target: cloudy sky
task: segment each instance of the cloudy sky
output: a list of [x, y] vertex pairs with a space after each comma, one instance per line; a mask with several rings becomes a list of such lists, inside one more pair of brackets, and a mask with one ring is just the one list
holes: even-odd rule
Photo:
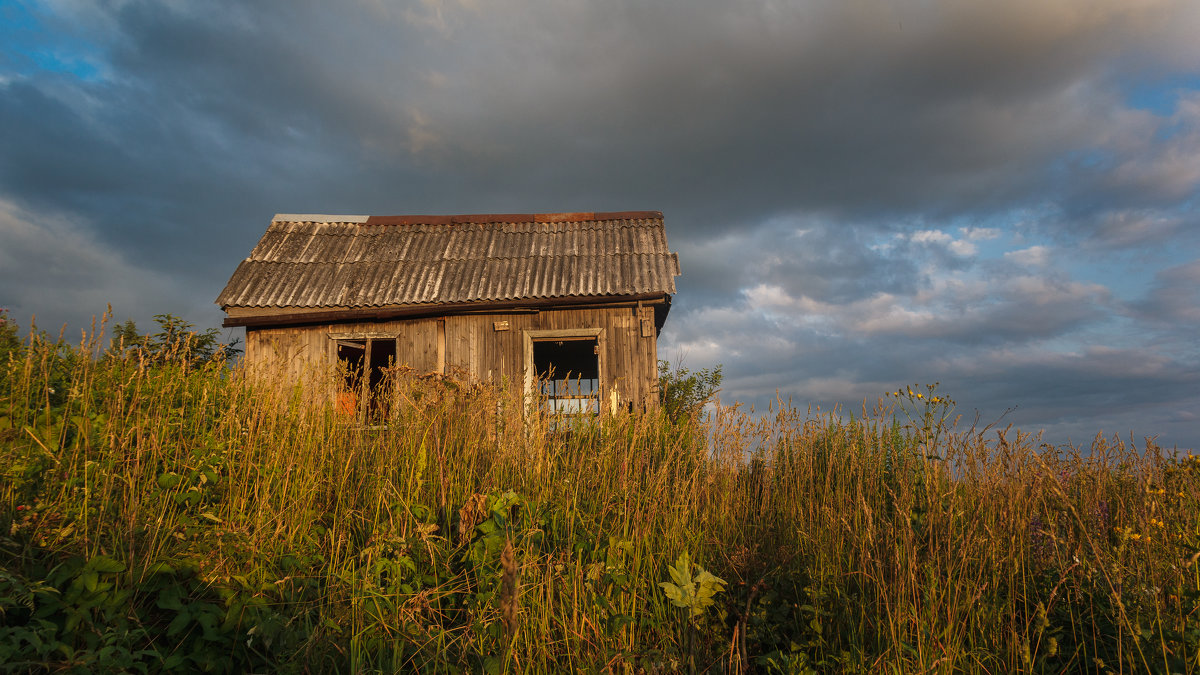
[[859, 405], [903, 384], [939, 381], [968, 416], [1042, 430], [1050, 443], [1087, 443], [1098, 431], [1189, 448], [1200, 447], [1200, 4], [1192, 0], [679, 0], [460, 0], [303, 2], [18, 0], [0, 5], [0, 302], [22, 324], [77, 331], [110, 302], [119, 320], [172, 312], [207, 328], [223, 318], [212, 301], [276, 213], [377, 214], [662, 210], [684, 275], [659, 349], [692, 369], [724, 364], [724, 397], [762, 406], [778, 392], [801, 405]]

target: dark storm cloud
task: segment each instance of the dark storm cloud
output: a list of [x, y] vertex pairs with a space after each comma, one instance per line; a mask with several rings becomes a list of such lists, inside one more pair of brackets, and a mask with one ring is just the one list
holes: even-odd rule
[[[1121, 106], [1119, 84], [1110, 80], [1111, 54], [1133, 46], [1136, 33], [1121, 26], [1132, 19], [1141, 32], [1162, 36], [1178, 32], [1166, 14], [1128, 12], [1117, 6], [1048, 7], [1041, 3], [1000, 10], [971, 9], [966, 3], [889, 9], [853, 3], [823, 4], [793, 11], [719, 3], [714, 7], [626, 6], [613, 29], [578, 40], [554, 39], [571, 31], [545, 30], [508, 58], [470, 60], [502, 42], [515, 40], [511, 18], [486, 34], [462, 29], [458, 34], [477, 41], [454, 80], [467, 84], [434, 92], [415, 105], [430, 119], [431, 153], [448, 162], [472, 161], [483, 173], [516, 162], [517, 174], [556, 181], [537, 167], [551, 167], [575, 188], [586, 178], [635, 195], [643, 185], [668, 195], [687, 195], [697, 227], [712, 228], [740, 213], [771, 214], [799, 203], [810, 209], [893, 218], [900, 212], [944, 214], [1015, 199], [1040, 201], [1071, 178], [1060, 167], [1062, 153], [1113, 144], [1111, 110]], [[597, 173], [563, 170], [560, 158], [545, 155], [565, 148], [589, 157]], [[592, 9], [573, 6], [548, 14], [586, 26], [598, 23]], [[492, 21], [500, 11], [479, 10], [466, 20]], [[720, 196], [698, 208], [695, 195]], [[599, 173], [624, 163], [617, 175]], [[486, 124], [473, 117], [486, 110]]]
[[[952, 3], [943, 7], [831, 3], [796, 9], [754, 4], [620, 5], [602, 9], [587, 4], [505, 3], [483, 6], [434, 2], [403, 10], [371, 5], [336, 12], [316, 3], [286, 4], [267, 14], [236, 5], [125, 3], [108, 17], [112, 79], [81, 93], [98, 101], [98, 119], [64, 120], [63, 130], [101, 126], [110, 142], [145, 153], [106, 172], [79, 167], [80, 178], [96, 181], [122, 174], [171, 205], [185, 200], [183, 193], [226, 192], [259, 182], [240, 202], [272, 189], [280, 198], [309, 193], [319, 174], [327, 201], [339, 205], [390, 184], [396, 197], [372, 202], [461, 207], [464, 201], [518, 207], [536, 190], [568, 210], [591, 202], [644, 205], [669, 210], [685, 234], [726, 232], [731, 219], [756, 221], [800, 208], [897, 222], [904, 213], [943, 214], [1016, 199], [1039, 201], [1055, 183], [1059, 153], [1106, 143], [1118, 91], [1093, 67], [1134, 44], [1136, 35], [1172, 36], [1169, 13], [1137, 13], [1114, 6], [988, 10]], [[416, 169], [440, 179], [422, 191], [410, 188]], [[22, 188], [35, 190], [47, 180], [31, 170]], [[39, 113], [28, 105], [19, 113], [29, 119]], [[1140, 33], [1120, 26], [1132, 20]]]
[[[160, 3], [128, 3], [107, 17], [113, 25], [108, 36], [111, 79], [73, 83], [17, 81], [7, 86], [0, 114], [7, 127], [23, 131], [7, 136], [2, 165], [9, 193], [25, 202], [88, 214], [100, 236], [121, 247], [142, 251], [170, 270], [188, 258], [177, 249], [199, 252], [208, 261], [216, 254], [213, 244], [235, 234], [249, 218], [259, 229], [265, 203], [292, 193], [312, 193], [322, 185], [333, 184], [338, 192], [353, 192], [368, 164], [356, 155], [361, 151], [359, 127], [379, 126], [376, 106], [353, 88], [353, 80], [316, 67], [319, 25], [313, 23], [306, 34], [290, 33], [282, 15], [250, 16], [234, 7], [205, 6], [183, 13]], [[239, 238], [239, 248], [254, 239]]]

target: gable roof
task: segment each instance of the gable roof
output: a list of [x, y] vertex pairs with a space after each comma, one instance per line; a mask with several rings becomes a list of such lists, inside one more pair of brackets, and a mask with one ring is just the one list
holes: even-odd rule
[[634, 212], [425, 216], [384, 216], [276, 215], [250, 256], [241, 262], [216, 302], [223, 308], [360, 308], [587, 297], [665, 295], [675, 294], [674, 277], [680, 274], [677, 256], [668, 250], [661, 211]]

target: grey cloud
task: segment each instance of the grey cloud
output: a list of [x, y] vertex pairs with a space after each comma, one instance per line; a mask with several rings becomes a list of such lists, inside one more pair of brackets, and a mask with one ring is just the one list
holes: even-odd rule
[[941, 382], [940, 391], [955, 398], [968, 426], [978, 414], [981, 425], [1010, 423], [1027, 431], [1044, 430], [1046, 442], [1087, 444], [1097, 432], [1140, 438], [1157, 434], [1161, 443], [1193, 448], [1196, 441], [1194, 411], [1200, 402], [1200, 368], [1192, 361], [1143, 348], [1119, 349], [1099, 348], [1063, 353], [1041, 345], [980, 348], [901, 335], [867, 337], [842, 334], [829, 335], [802, 329], [782, 333], [749, 316], [738, 322], [726, 322], [715, 338], [719, 343], [740, 348], [722, 352], [716, 360], [726, 363], [725, 400], [737, 400], [764, 410], [774, 398], [776, 390], [800, 405], [818, 405], [825, 410], [837, 408], [857, 414], [865, 399], [869, 408], [887, 391], [907, 384]]
[[10, 316], [24, 327], [36, 315], [40, 327], [55, 334], [69, 320], [68, 340], [76, 340], [79, 331], [89, 327], [92, 317], [102, 316], [110, 302], [118, 313], [138, 314], [146, 304], [179, 314], [191, 313], [195, 308], [177, 303], [182, 291], [169, 277], [133, 265], [120, 254], [97, 242], [68, 219], [61, 216], [28, 213], [13, 204], [0, 200], [0, 290], [0, 306], [10, 309]]
[[819, 218], [781, 216], [762, 223], [746, 223], [731, 229], [721, 236], [700, 241], [684, 236], [678, 249], [685, 265], [679, 284], [691, 293], [699, 293], [703, 303], [726, 303], [735, 301], [743, 290], [765, 283], [782, 287], [791, 295], [808, 297], [823, 302], [850, 302], [882, 292], [909, 293], [915, 290], [918, 277], [917, 252], [907, 249], [874, 247], [878, 237], [869, 229]]
[[1062, 442], [1069, 434], [1076, 443], [1089, 441], [1097, 433], [1143, 436], [1159, 435], [1167, 445], [1194, 443], [1194, 424], [1190, 423], [1185, 413], [1200, 402], [1200, 370], [1194, 365], [1145, 350], [1092, 349], [1081, 353], [1062, 354], [1047, 352], [1028, 354], [999, 353], [961, 358], [939, 365], [956, 373], [956, 379], [973, 400], [1007, 401], [1009, 406], [1019, 406], [1008, 421], [1029, 428], [1046, 427], [1052, 430], [1051, 442]]
[[1156, 273], [1154, 283], [1146, 298], [1132, 304], [1131, 308], [1137, 317], [1155, 322], [1178, 327], [1183, 330], [1194, 330], [1196, 324], [1200, 324], [1200, 260], [1195, 260], [1188, 263], [1167, 268]]
[[999, 293], [989, 294], [975, 301], [969, 293], [964, 297], [950, 297], [937, 307], [927, 307], [915, 317], [905, 313], [860, 318], [852, 326], [857, 330], [871, 334], [900, 335], [931, 340], [966, 344], [1021, 343], [1063, 335], [1103, 316], [1102, 305], [1107, 299], [1107, 292], [1100, 288], [1076, 283], [1048, 282], [1044, 279], [1027, 278], [1013, 281]]

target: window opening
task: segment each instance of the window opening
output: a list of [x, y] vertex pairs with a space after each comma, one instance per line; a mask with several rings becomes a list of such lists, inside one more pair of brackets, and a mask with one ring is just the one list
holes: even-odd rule
[[361, 422], [386, 419], [390, 411], [394, 382], [390, 370], [396, 361], [396, 342], [394, 338], [385, 339], [366, 338], [362, 339], [336, 339], [338, 361], [344, 375], [343, 386], [338, 398], [338, 409], [346, 413], [355, 415]]
[[538, 391], [550, 413], [568, 414], [598, 413], [600, 393], [599, 380], [598, 341], [594, 338], [537, 341], [533, 342], [533, 360], [537, 377]]

